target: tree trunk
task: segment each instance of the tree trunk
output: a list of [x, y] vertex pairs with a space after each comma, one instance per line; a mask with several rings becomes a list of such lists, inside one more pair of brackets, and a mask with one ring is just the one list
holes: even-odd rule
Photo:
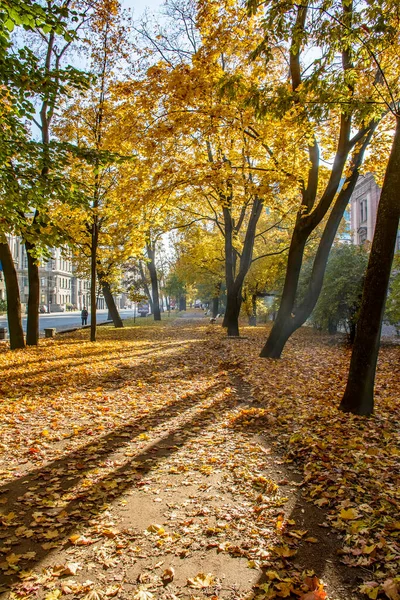
[[252, 326], [256, 326], [257, 324], [257, 295], [253, 293], [252, 298], [252, 313], [249, 318], [249, 325]]
[[116, 328], [123, 328], [123, 322], [120, 315], [118, 310], [113, 296], [111, 292], [110, 283], [102, 281], [104, 282], [101, 282], [103, 294], [105, 299], [110, 316]]
[[219, 296], [215, 296], [212, 300], [212, 317], [215, 318], [216, 318], [219, 313]]
[[241, 286], [238, 292], [235, 288], [229, 292], [227, 292], [227, 301], [225, 314], [224, 318], [224, 322], [223, 326], [227, 328], [227, 333], [228, 337], [239, 337], [239, 317], [242, 300], [241, 290]]
[[27, 320], [26, 343], [29, 346], [37, 346], [39, 339], [39, 311], [40, 291], [39, 268], [37, 261], [31, 253], [34, 249], [34, 245], [29, 242], [25, 242], [25, 247], [27, 255], [28, 273], [29, 290], [27, 314]]
[[186, 296], [185, 294], [181, 294], [179, 298], [179, 311], [186, 311]]
[[330, 319], [328, 321], [328, 333], [332, 335], [333, 335], [337, 333], [337, 322], [335, 321], [336, 320]]
[[351, 320], [349, 324], [349, 343], [352, 347], [354, 345], [355, 337], [356, 336], [357, 324], [354, 320]]
[[222, 283], [218, 282], [215, 287], [215, 295], [213, 296], [212, 303], [212, 318], [216, 318], [219, 313], [219, 304], [221, 287]]
[[141, 276], [143, 288], [146, 295], [148, 299], [150, 307], [152, 313], [154, 313], [153, 306], [153, 302], [149, 287], [147, 283], [145, 273], [143, 267], [143, 265], [141, 261], [139, 261], [139, 271]]
[[341, 189], [330, 213], [322, 235], [314, 261], [310, 282], [305, 297], [300, 306], [295, 307], [295, 302], [305, 246], [310, 235], [317, 225], [311, 222], [310, 226], [304, 226], [301, 211], [298, 216], [289, 251], [287, 269], [282, 297], [277, 316], [267, 341], [259, 356], [267, 358], [280, 358], [282, 352], [287, 341], [294, 332], [305, 323], [310, 316], [317, 302], [322, 286], [330, 250], [344, 213], [356, 184], [365, 151], [375, 130], [376, 125], [370, 129], [361, 146], [353, 157], [353, 163], [352, 170]]
[[0, 260], [2, 264], [6, 288], [7, 306], [7, 314], [9, 331], [10, 345], [11, 350], [25, 348], [24, 335], [22, 325], [20, 296], [19, 291], [17, 274], [10, 249], [6, 239], [5, 241], [0, 241]]
[[373, 412], [374, 402], [373, 396], [376, 367], [378, 357], [381, 328], [392, 262], [394, 254], [400, 215], [400, 116], [397, 116], [396, 131], [381, 193], [378, 209], [376, 226], [364, 284], [361, 306], [351, 360], [349, 375], [345, 392], [340, 407], [342, 411], [360, 415], [368, 415]]
[[263, 207], [263, 200], [255, 198], [253, 202], [241, 253], [238, 273], [236, 274], [237, 253], [233, 245], [233, 235], [235, 231], [232, 218], [231, 213], [229, 208], [223, 208], [224, 218], [225, 258], [225, 265], [227, 296], [226, 310], [222, 327], [226, 327], [228, 336], [239, 336], [239, 317], [242, 300], [242, 289], [245, 278], [251, 266], [257, 224]]
[[155, 262], [155, 248], [148, 242], [146, 246], [149, 260], [147, 264], [148, 269], [150, 274], [152, 294], [153, 306], [153, 313], [155, 321], [161, 321], [160, 305], [159, 301], [158, 280]]
[[96, 315], [97, 311], [96, 282], [97, 284], [97, 257], [98, 235], [98, 226], [95, 220], [92, 225], [91, 256], [91, 286], [90, 297], [91, 303], [90, 326], [90, 341], [94, 342], [96, 341], [97, 327]]
[[307, 239], [307, 235], [295, 230], [291, 242], [288, 258], [288, 262], [282, 298], [276, 319], [266, 343], [260, 354], [260, 357], [271, 358], [279, 358], [287, 341], [295, 330], [293, 319], [293, 309], [301, 268], [304, 250]]

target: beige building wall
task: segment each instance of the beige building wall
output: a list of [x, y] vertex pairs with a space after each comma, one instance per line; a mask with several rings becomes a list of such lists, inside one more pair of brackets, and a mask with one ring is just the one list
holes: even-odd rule
[[[381, 189], [376, 183], [373, 174], [369, 173], [359, 177], [350, 201], [350, 223], [352, 243], [358, 245], [368, 241], [372, 242], [375, 228]], [[399, 229], [396, 245], [396, 251], [400, 251], [400, 231]]]

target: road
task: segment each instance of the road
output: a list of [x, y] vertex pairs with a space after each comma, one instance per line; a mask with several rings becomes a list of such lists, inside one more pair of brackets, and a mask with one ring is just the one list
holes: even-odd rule
[[[81, 322], [80, 311], [74, 311], [72, 312], [41, 314], [39, 317], [39, 331], [43, 334], [45, 328], [54, 328], [58, 331], [81, 326]], [[179, 317], [189, 319], [204, 318], [204, 310], [189, 310], [190, 311], [179, 313]], [[392, 326], [383, 324], [382, 331], [382, 338], [392, 337], [396, 338], [396, 329]], [[107, 321], [108, 310], [97, 310], [97, 322], [100, 323]], [[134, 314], [133, 309], [122, 309], [120, 312], [122, 318], [133, 318]], [[7, 319], [0, 316], [0, 328], [5, 327], [8, 329]], [[26, 330], [26, 318], [23, 318], [23, 326], [25, 332]], [[87, 322], [90, 324], [90, 314]], [[136, 315], [139, 319], [141, 317]]]
[[[39, 319], [39, 329], [42, 334], [45, 328], [54, 328], [58, 331], [81, 326], [81, 322], [80, 311], [75, 311], [71, 312], [58, 313], [44, 314], [40, 314]], [[107, 320], [108, 312], [107, 310], [97, 310], [97, 322], [100, 323]], [[121, 310], [120, 313], [122, 318], [131, 318], [134, 314], [134, 310]], [[0, 317], [0, 327], [4, 327], [8, 328], [7, 318]], [[23, 324], [24, 332], [26, 329], [26, 318], [23, 318]], [[90, 314], [87, 322], [90, 324]]]

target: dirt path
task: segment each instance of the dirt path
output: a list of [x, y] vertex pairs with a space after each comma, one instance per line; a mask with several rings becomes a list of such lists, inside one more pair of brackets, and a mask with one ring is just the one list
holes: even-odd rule
[[[271, 599], [276, 597], [341, 600], [358, 597], [354, 590], [358, 573], [340, 565], [336, 552], [340, 544], [328, 528], [323, 511], [301, 499], [302, 477], [273, 450], [270, 439], [258, 437], [244, 425], [237, 427], [236, 415], [254, 404], [249, 389], [238, 374], [228, 345], [216, 337], [211, 326], [202, 322], [179, 319], [171, 326], [118, 331], [119, 343], [113, 342], [114, 331], [103, 332], [103, 340], [94, 346], [87, 343], [82, 331], [61, 342], [50, 342], [23, 360], [33, 365], [29, 396], [18, 373], [18, 358], [13, 354], [13, 365], [3, 361], [5, 391], [14, 393], [15, 410], [6, 422], [2, 463], [4, 483], [0, 491], [1, 520], [0, 545], [1, 590], [3, 599], [112, 598], [148, 600], [155, 598]], [[79, 362], [76, 343], [84, 361]]]

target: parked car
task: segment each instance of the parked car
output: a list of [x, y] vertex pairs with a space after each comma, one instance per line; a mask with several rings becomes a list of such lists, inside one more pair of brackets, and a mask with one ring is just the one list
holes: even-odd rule
[[48, 313], [48, 307], [44, 305], [40, 305], [39, 308], [39, 313], [43, 314]]
[[50, 310], [52, 313], [55, 312], [63, 312], [65, 311], [65, 307], [63, 305], [57, 304], [51, 304], [50, 306]]
[[138, 314], [143, 317], [144, 317], [150, 314], [150, 307], [148, 303], [146, 302], [140, 302], [138, 305], [137, 310]]

